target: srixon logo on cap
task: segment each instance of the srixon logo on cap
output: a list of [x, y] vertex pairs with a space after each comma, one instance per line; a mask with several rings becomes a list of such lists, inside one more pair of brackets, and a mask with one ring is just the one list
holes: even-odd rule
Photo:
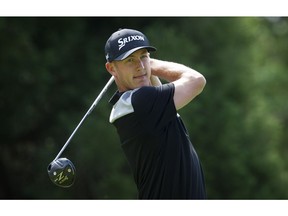
[[125, 46], [127, 42], [128, 43], [134, 41], [142, 40], [143, 41], [145, 40], [143, 36], [137, 35], [132, 35], [124, 38], [120, 38], [118, 41], [119, 46], [119, 50]]

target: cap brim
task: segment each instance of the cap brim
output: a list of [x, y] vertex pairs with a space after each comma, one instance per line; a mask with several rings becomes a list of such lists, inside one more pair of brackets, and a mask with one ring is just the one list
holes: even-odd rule
[[142, 47], [137, 47], [126, 52], [114, 59], [115, 60], [119, 61], [122, 60], [123, 60], [136, 51], [142, 49], [147, 49], [149, 51], [156, 51], [157, 49], [155, 47], [151, 46], [140, 46]]

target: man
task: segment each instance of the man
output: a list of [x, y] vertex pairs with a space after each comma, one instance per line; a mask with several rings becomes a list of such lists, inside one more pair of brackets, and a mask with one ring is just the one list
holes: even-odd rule
[[[196, 152], [191, 142], [187, 131], [177, 111], [186, 105], [201, 93], [206, 83], [205, 78], [195, 70], [180, 64], [150, 58], [150, 51], [156, 51], [155, 47], [151, 46], [146, 36], [141, 32], [131, 29], [121, 29], [112, 34], [105, 44], [106, 69], [115, 79], [118, 90], [112, 98], [110, 102], [114, 105], [110, 117], [110, 122], [114, 124], [120, 137], [121, 145], [131, 167], [137, 187], [139, 199], [205, 199], [206, 195], [204, 178], [200, 162]], [[160, 79], [166, 80], [168, 83], [162, 85]]]

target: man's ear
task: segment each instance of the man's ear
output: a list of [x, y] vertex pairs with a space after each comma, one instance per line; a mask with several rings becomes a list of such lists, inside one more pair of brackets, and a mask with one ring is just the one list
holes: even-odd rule
[[106, 62], [105, 66], [107, 71], [113, 76], [115, 76], [116, 75], [115, 68], [114, 64], [110, 62]]

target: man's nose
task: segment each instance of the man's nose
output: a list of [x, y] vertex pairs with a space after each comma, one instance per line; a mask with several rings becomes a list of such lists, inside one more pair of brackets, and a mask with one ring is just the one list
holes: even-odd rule
[[138, 59], [138, 63], [137, 67], [140, 69], [144, 69], [144, 64], [142, 60], [140, 59]]

